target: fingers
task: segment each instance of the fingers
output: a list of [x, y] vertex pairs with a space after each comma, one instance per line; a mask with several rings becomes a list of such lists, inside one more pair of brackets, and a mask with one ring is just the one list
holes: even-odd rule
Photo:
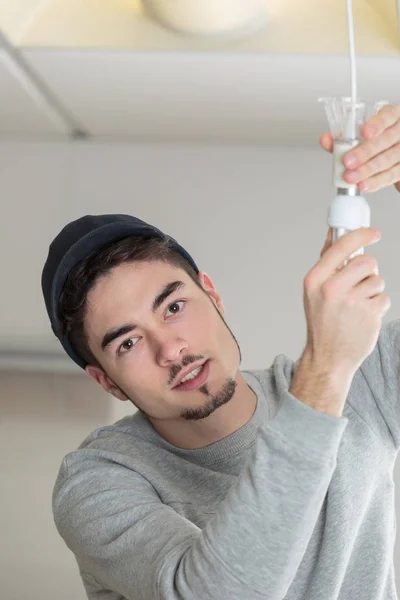
[[400, 137], [400, 120], [391, 127], [386, 130], [379, 136], [374, 139], [370, 139], [360, 144], [354, 149], [349, 152], [345, 155], [343, 160], [344, 164], [347, 168], [353, 169], [371, 161], [372, 158], [385, 152], [398, 144]]
[[355, 286], [354, 290], [354, 294], [361, 298], [372, 298], [384, 292], [385, 286], [385, 280], [381, 276], [377, 275], [371, 275], [365, 279]]
[[377, 242], [381, 238], [381, 234], [378, 229], [369, 227], [370, 228], [360, 228], [350, 232], [341, 237], [324, 252], [319, 261], [314, 267], [310, 273], [311, 279], [315, 280], [315, 285], [321, 285], [323, 281], [332, 276], [347, 259], [355, 252], [362, 248]]
[[384, 130], [389, 128], [393, 126], [400, 118], [400, 105], [387, 105], [380, 109], [378, 114], [371, 118], [368, 122], [364, 127], [364, 134], [367, 139], [381, 134]]
[[[350, 183], [356, 183], [388, 167], [392, 166], [394, 159], [399, 157], [398, 141], [400, 137], [400, 124], [397, 128], [398, 132], [397, 136], [393, 135], [387, 135], [389, 131], [384, 133], [382, 137], [376, 140], [376, 146], [360, 144], [359, 152], [351, 151], [357, 158], [354, 166], [359, 165], [357, 169], [345, 173], [346, 179]], [[344, 160], [345, 166], [350, 162], [350, 154], [346, 154]], [[386, 142], [381, 140], [386, 137]]]
[[374, 309], [377, 315], [381, 318], [388, 312], [391, 306], [391, 298], [387, 294], [384, 293], [377, 295], [368, 300], [369, 305]]
[[[394, 171], [398, 165], [400, 154], [400, 142], [394, 145], [374, 156], [364, 164], [360, 166], [355, 170], [345, 172], [344, 178], [349, 183], [356, 184], [360, 182], [364, 183], [364, 189], [368, 189], [369, 178], [387, 171], [391, 169]], [[400, 139], [400, 125], [399, 127], [398, 139]], [[398, 173], [394, 173], [394, 177], [398, 176]]]
[[[375, 258], [371, 255], [358, 255], [351, 259], [350, 259], [346, 266], [336, 272], [335, 275], [328, 280], [328, 287], [331, 291], [332, 294], [337, 294], [341, 295], [345, 292], [350, 292], [352, 288], [357, 289], [359, 285], [375, 276], [379, 277], [377, 262]], [[365, 297], [369, 297], [368, 293]]]
[[329, 249], [332, 244], [333, 236], [333, 228], [330, 227], [328, 230], [324, 245], [321, 251], [320, 256], [321, 258], [325, 253], [328, 249]]
[[[362, 191], [374, 192], [383, 188], [391, 185], [400, 182], [400, 162], [390, 168], [382, 171], [370, 177], [366, 180], [359, 184], [358, 188]], [[397, 147], [397, 154], [399, 154], [400, 144]]]

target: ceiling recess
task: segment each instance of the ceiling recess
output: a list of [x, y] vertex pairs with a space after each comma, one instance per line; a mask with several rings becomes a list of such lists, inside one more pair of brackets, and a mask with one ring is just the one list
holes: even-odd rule
[[224, 36], [229, 35], [242, 36], [252, 33], [265, 25], [267, 21], [267, 13], [265, 0], [168, 0], [143, 0], [143, 5], [148, 14], [158, 20], [161, 24], [181, 33], [199, 36]]

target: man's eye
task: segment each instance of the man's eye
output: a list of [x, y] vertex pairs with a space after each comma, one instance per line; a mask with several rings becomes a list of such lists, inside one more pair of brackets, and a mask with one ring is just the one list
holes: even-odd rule
[[[185, 301], [177, 301], [169, 305], [167, 313], [172, 308], [177, 306], [181, 304], [185, 304]], [[173, 311], [173, 314], [177, 314], [179, 312], [183, 312], [179, 309], [178, 311]]]
[[[121, 345], [118, 350], [118, 354], [125, 354], [129, 352], [136, 344], [132, 344], [132, 340], [136, 340], [139, 338], [128, 338], [128, 339], [124, 341]], [[181, 304], [185, 304], [187, 302], [182, 300], [183, 301], [177, 301], [169, 305], [168, 310], [167, 312], [171, 310], [173, 308]], [[178, 311], [172, 311], [172, 315], [182, 312], [180, 308]]]
[[129, 347], [126, 347], [134, 340], [138, 338], [129, 338], [122, 343], [118, 350], [118, 354], [123, 354], [129, 352], [135, 344], [133, 344]]

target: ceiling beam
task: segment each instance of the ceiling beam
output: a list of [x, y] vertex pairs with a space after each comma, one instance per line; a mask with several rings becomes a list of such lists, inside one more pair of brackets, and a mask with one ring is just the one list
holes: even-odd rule
[[35, 103], [55, 125], [58, 131], [70, 137], [75, 138], [82, 139], [87, 137], [87, 133], [81, 126], [76, 119], [62, 104], [56, 96], [24, 57], [21, 52], [10, 43], [8, 39], [2, 31], [0, 31], [0, 50], [2, 53], [2, 60], [6, 64], [9, 71], [15, 78]]

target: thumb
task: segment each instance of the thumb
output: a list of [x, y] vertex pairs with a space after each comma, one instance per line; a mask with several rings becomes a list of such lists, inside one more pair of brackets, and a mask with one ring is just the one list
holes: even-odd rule
[[328, 152], [331, 153], [333, 152], [334, 141], [333, 140], [333, 135], [329, 132], [326, 133], [320, 136], [320, 144], [323, 149]]

